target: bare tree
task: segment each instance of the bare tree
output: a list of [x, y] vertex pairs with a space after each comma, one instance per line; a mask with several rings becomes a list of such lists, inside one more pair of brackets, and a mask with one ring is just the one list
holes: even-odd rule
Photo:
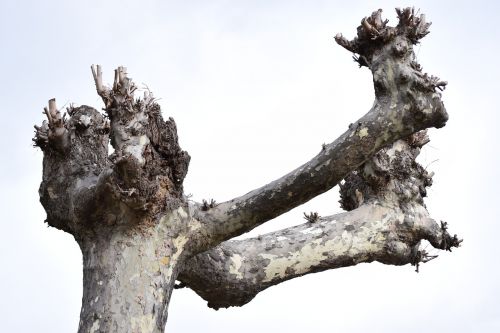
[[[414, 160], [428, 140], [426, 128], [444, 126], [448, 118], [439, 90], [443, 90], [447, 83], [424, 73], [414, 57], [413, 46], [428, 33], [429, 24], [411, 8], [397, 10], [400, 23], [394, 28], [381, 19], [381, 9], [363, 19], [353, 40], [336, 35], [336, 42], [353, 53], [355, 61], [372, 71], [376, 99], [368, 113], [350, 125], [347, 131], [331, 143], [323, 145], [321, 151], [308, 162], [273, 182], [228, 201], [217, 204], [213, 199], [199, 203], [188, 200], [183, 191], [183, 181], [187, 173], [190, 156], [179, 147], [176, 125], [173, 119], [163, 120], [160, 107], [148, 89], [140, 99], [133, 96], [137, 89], [123, 66], [115, 70], [113, 87], [104, 86], [100, 65], [91, 67], [96, 87], [105, 104], [105, 115], [88, 106], [69, 107], [63, 117], [52, 98], [45, 112], [48, 120], [36, 129], [34, 143], [43, 150], [43, 180], [39, 190], [41, 202], [47, 213], [47, 224], [73, 235], [83, 252], [84, 286], [79, 332], [163, 332], [167, 319], [167, 309], [173, 288], [188, 286], [215, 308], [243, 305], [264, 289], [300, 275], [373, 261], [394, 265], [418, 264], [434, 258], [421, 249], [420, 242], [426, 239], [435, 249], [450, 250], [462, 241], [448, 234], [446, 222], [437, 223], [429, 216], [423, 201], [433, 176]], [[306, 202], [340, 183], [341, 205], [347, 212], [324, 217], [314, 212], [305, 215], [305, 224], [244, 240], [232, 239]], [[108, 141], [115, 151], [108, 153]]]

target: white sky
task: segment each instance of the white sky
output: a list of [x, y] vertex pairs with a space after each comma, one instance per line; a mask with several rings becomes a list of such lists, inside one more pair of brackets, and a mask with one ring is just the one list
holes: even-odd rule
[[[211, 197], [220, 202], [264, 184], [300, 165], [320, 151], [322, 142], [331, 142], [369, 109], [373, 101], [371, 76], [367, 69], [358, 69], [348, 52], [335, 44], [332, 37], [339, 31], [352, 38], [361, 18], [381, 7], [392, 25], [397, 21], [393, 8], [409, 4], [393, 1], [249, 1], [0, 1], [1, 89], [3, 93], [0, 177], [0, 203], [3, 214], [0, 237], [0, 318], [3, 332], [76, 332], [82, 291], [81, 254], [72, 236], [45, 226], [45, 214], [39, 202], [37, 190], [41, 177], [41, 152], [31, 147], [32, 125], [43, 120], [41, 112], [48, 99], [56, 96], [59, 106], [71, 102], [103, 107], [94, 89], [89, 65], [102, 63], [107, 82], [111, 82], [113, 68], [124, 64], [137, 83], [146, 83], [161, 101], [165, 116], [176, 118], [182, 147], [191, 154], [192, 160], [185, 187], [198, 200]], [[498, 1], [413, 1], [434, 24], [416, 53], [425, 70], [450, 82], [443, 97], [451, 118], [446, 128], [431, 132], [431, 142], [422, 155], [421, 162], [437, 173], [427, 201], [432, 217], [449, 221], [450, 230], [465, 238], [463, 247], [422, 266], [418, 275], [411, 266], [398, 267], [370, 264], [310, 275], [267, 290], [243, 308], [213, 311], [189, 289], [173, 292], [167, 332], [301, 332], [312, 330], [319, 332], [498, 332], [500, 328], [500, 277], [498, 241], [498, 166], [500, 162], [498, 145], [499, 106], [494, 101], [499, 92], [499, 55]], [[315, 210], [324, 216], [338, 211], [337, 188], [252, 233], [303, 223], [302, 212]]]

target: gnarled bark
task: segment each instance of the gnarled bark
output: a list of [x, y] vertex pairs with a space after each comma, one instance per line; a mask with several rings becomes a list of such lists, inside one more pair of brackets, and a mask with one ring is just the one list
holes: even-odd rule
[[[82, 250], [84, 266], [84, 291], [79, 332], [162, 332], [166, 323], [168, 303], [178, 270], [178, 264], [185, 254], [189, 231], [192, 226], [188, 206], [183, 194], [182, 183], [187, 171], [189, 155], [179, 148], [175, 124], [172, 119], [163, 122], [159, 106], [148, 91], [142, 99], [134, 99], [135, 86], [120, 66], [115, 73], [115, 81], [112, 89], [103, 88], [101, 69], [92, 67], [98, 92], [104, 99], [107, 118], [90, 106], [70, 107], [67, 111], [69, 118], [62, 117], [53, 100], [49, 101], [49, 108], [45, 110], [48, 120], [41, 127], [37, 127], [34, 141], [44, 152], [43, 180], [40, 189], [40, 199], [47, 213], [47, 224], [74, 235]], [[108, 141], [114, 146], [114, 153], [108, 156]]]
[[[200, 204], [188, 202], [182, 190], [190, 158], [180, 147], [174, 119], [163, 120], [160, 108], [148, 89], [142, 98], [135, 98], [136, 87], [123, 66], [116, 69], [112, 88], [104, 86], [100, 65], [91, 67], [97, 89], [105, 104], [105, 115], [88, 106], [70, 107], [64, 117], [52, 98], [45, 112], [48, 120], [36, 129], [34, 141], [44, 154], [40, 200], [46, 211], [48, 224], [72, 234], [80, 245], [84, 260], [84, 292], [79, 332], [160, 332], [164, 329], [171, 292], [178, 277], [215, 307], [245, 304], [264, 288], [303, 274], [375, 260], [389, 264], [419, 263], [431, 259], [418, 249], [419, 240], [428, 239], [434, 247], [449, 250], [461, 242], [446, 232], [446, 224], [437, 225], [428, 215], [422, 200], [431, 177], [413, 160], [427, 136], [411, 134], [430, 127], [443, 127], [448, 118], [439, 91], [446, 83], [422, 72], [414, 57], [412, 46], [427, 33], [429, 24], [410, 9], [397, 12], [400, 19], [398, 27], [389, 27], [377, 11], [361, 22], [356, 39], [349, 41], [340, 35], [336, 39], [339, 44], [357, 54], [356, 61], [372, 70], [376, 100], [367, 114], [349, 126], [348, 130], [308, 162], [276, 181], [219, 205], [213, 201]], [[345, 178], [342, 188], [342, 206], [350, 212], [327, 218], [309, 214], [307, 224], [244, 241], [228, 241], [332, 188]], [[108, 141], [115, 151], [108, 155]]]

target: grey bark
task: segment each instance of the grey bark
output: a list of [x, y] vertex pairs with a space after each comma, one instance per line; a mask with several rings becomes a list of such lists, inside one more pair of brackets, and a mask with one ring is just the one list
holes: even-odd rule
[[422, 145], [429, 141], [425, 132], [419, 132], [408, 139], [395, 142], [391, 147], [383, 149], [349, 176], [341, 187], [342, 205], [350, 211], [345, 213], [324, 217], [317, 214], [306, 215], [307, 223], [245, 240], [229, 240], [212, 249], [190, 259], [178, 277], [180, 281], [207, 301], [209, 307], [216, 308], [243, 305], [250, 301], [262, 290], [290, 279], [311, 273], [373, 261], [394, 265], [412, 264], [418, 267], [419, 263], [435, 258], [419, 248], [421, 239], [429, 241], [434, 248], [448, 250], [462, 242], [455, 236], [449, 236], [444, 223], [438, 224], [429, 215], [423, 202], [427, 188], [432, 182], [432, 175], [415, 161]]
[[[199, 231], [204, 234], [208, 234], [206, 247], [210, 248], [215, 243], [232, 238], [249, 230], [306, 202], [336, 185], [350, 172], [383, 147], [420, 130], [431, 127], [441, 128], [446, 123], [448, 116], [437, 88], [442, 89], [447, 83], [422, 73], [420, 67], [416, 62], [412, 44], [418, 41], [415, 36], [426, 35], [428, 24], [416, 18], [408, 21], [406, 17], [408, 9], [400, 13], [400, 23], [396, 28], [388, 27], [380, 18], [381, 11], [377, 11], [369, 18], [363, 20], [364, 24], [358, 30], [358, 37], [351, 43], [339, 34], [336, 38], [338, 43], [354, 52], [358, 52], [363, 62], [372, 72], [376, 98], [372, 107], [366, 115], [350, 125], [348, 130], [336, 140], [324, 146], [322, 151], [308, 162], [279, 179], [269, 184], [221, 204], [207, 211], [201, 210], [196, 215], [207, 226]], [[366, 29], [367, 24], [378, 33], [373, 33]]]
[[172, 245], [165, 241], [166, 236], [156, 232], [148, 235], [132, 234], [114, 232], [113, 234], [80, 242], [83, 255], [83, 296], [79, 327], [79, 332], [163, 332], [167, 317], [167, 307], [177, 272], [173, 271], [169, 261], [172, 255]]
[[[104, 85], [100, 66], [91, 66], [97, 91], [104, 101], [105, 115], [88, 106], [70, 107], [64, 117], [51, 99], [45, 111], [47, 118], [40, 127], [36, 126], [34, 142], [44, 153], [40, 200], [47, 213], [47, 224], [74, 235], [82, 250], [84, 267], [84, 291], [79, 332], [160, 332], [164, 330], [170, 297], [177, 277], [215, 307], [245, 304], [264, 288], [303, 274], [376, 260], [388, 264], [417, 264], [431, 259], [417, 247], [421, 239], [428, 239], [435, 248], [450, 250], [460, 244], [460, 240], [447, 234], [445, 223], [440, 226], [428, 216], [422, 199], [431, 177], [414, 160], [419, 148], [428, 138], [419, 130], [443, 127], [448, 118], [439, 93], [446, 83], [422, 72], [414, 57], [413, 45], [429, 32], [424, 17], [416, 17], [412, 9], [398, 10], [399, 24], [395, 27], [386, 26], [378, 11], [363, 20], [356, 38], [350, 41], [339, 35], [335, 38], [339, 44], [357, 54], [355, 60], [372, 71], [376, 98], [371, 110], [308, 162], [276, 181], [219, 205], [212, 201], [201, 204], [188, 202], [182, 190], [190, 158], [180, 147], [174, 119], [164, 121], [159, 106], [148, 89], [140, 99], [135, 97], [137, 88], [122, 66], [117, 68], [111, 89]], [[326, 218], [308, 215], [308, 224], [243, 241], [229, 240], [291, 209], [338, 185], [341, 179], [342, 207], [350, 212]], [[114, 153], [108, 154], [108, 141], [113, 145]]]

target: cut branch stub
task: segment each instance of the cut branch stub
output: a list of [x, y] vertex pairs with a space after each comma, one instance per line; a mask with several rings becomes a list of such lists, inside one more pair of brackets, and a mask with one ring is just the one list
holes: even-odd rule
[[[425, 15], [418, 15], [413, 8], [406, 8], [402, 10], [397, 7], [396, 11], [400, 20], [396, 27], [387, 26], [388, 20], [382, 20], [381, 15], [382, 10], [374, 11], [371, 16], [363, 18], [360, 25], [357, 29], [357, 37], [350, 41], [340, 34], [335, 37], [337, 43], [355, 54], [354, 59], [361, 66], [369, 67], [374, 74], [375, 90], [377, 96], [381, 97], [385, 95], [395, 95], [396, 90], [402, 91], [406, 89], [395, 89], [396, 86], [407, 86], [409, 91], [414, 87], [423, 92], [433, 92], [437, 89], [443, 90], [447, 83], [434, 76], [430, 76], [421, 72], [421, 66], [417, 63], [413, 49], [413, 45], [419, 42], [419, 40], [429, 33], [430, 22], [426, 22]], [[405, 94], [407, 99], [422, 99], [420, 95], [413, 92]]]
[[[44, 151], [44, 175], [40, 190], [42, 203], [47, 211], [49, 224], [74, 234], [91, 230], [90, 226], [136, 225], [144, 222], [157, 220], [159, 213], [175, 209], [185, 204], [182, 184], [187, 172], [190, 156], [179, 147], [176, 124], [173, 119], [163, 120], [159, 106], [150, 92], [146, 91], [143, 99], [134, 99], [135, 84], [127, 75], [125, 67], [119, 67], [115, 72], [115, 79], [112, 90], [105, 86], [102, 80], [101, 66], [92, 66], [92, 72], [98, 93], [104, 100], [109, 121], [96, 110], [86, 106], [68, 108], [69, 119], [65, 119], [56, 108], [55, 100], [51, 100], [44, 112], [48, 120], [36, 128], [34, 143]], [[108, 157], [108, 144], [110, 140], [115, 150], [113, 154]]]
[[403, 9], [395, 8], [399, 19], [399, 23], [397, 27], [396, 27], [400, 32], [405, 34], [412, 42], [414, 44], [418, 43], [418, 41], [429, 33], [429, 28], [432, 23], [430, 22], [426, 22], [424, 14], [420, 14], [412, 7], [408, 7]]
[[44, 153], [43, 167], [43, 179], [39, 190], [41, 202], [47, 213], [47, 222], [52, 226], [74, 234], [85, 225], [78, 216], [85, 216], [86, 221], [93, 210], [83, 211], [88, 207], [88, 200], [94, 202], [100, 200], [93, 197], [86, 199], [80, 195], [88, 188], [95, 189], [96, 184], [109, 165], [108, 157], [109, 123], [99, 112], [89, 106], [69, 107], [67, 111], [69, 118], [62, 117], [55, 107], [55, 100], [51, 101], [46, 112], [49, 121], [38, 127], [35, 136], [35, 145], [40, 146]]
[[34, 144], [43, 150], [51, 148], [52, 149], [59, 152], [63, 152], [68, 148], [69, 140], [65, 117], [61, 115], [61, 111], [57, 110], [55, 97], [48, 101], [48, 108], [44, 107], [44, 113], [47, 117], [47, 121], [44, 121], [40, 127], [35, 125], [35, 137], [33, 138]]
[[441, 228], [442, 234], [441, 238], [442, 238], [440, 246], [441, 249], [446, 250], [451, 252], [453, 247], [459, 247], [460, 245], [463, 241], [463, 239], [459, 239], [456, 234], [452, 236], [447, 232], [448, 226], [447, 227], [447, 222], [441, 221]]
[[116, 151], [109, 157], [114, 164], [114, 170], [117, 177], [116, 182], [119, 186], [119, 192], [123, 193], [130, 207], [140, 210], [155, 210], [160, 208], [160, 203], [168, 203], [162, 209], [167, 207], [174, 208], [181, 205], [183, 192], [182, 184], [187, 171], [190, 158], [188, 154], [179, 147], [176, 124], [172, 118], [164, 122], [160, 108], [149, 90], [144, 92], [144, 97], [135, 99], [134, 94], [137, 88], [133, 81], [128, 77], [126, 68], [121, 66], [115, 70], [114, 81], [112, 89], [106, 88], [102, 81], [102, 73], [101, 66], [91, 66], [98, 94], [102, 97], [105, 104], [105, 110], [111, 122], [111, 143]]
[[343, 34], [337, 34], [335, 38], [338, 44], [352, 52], [357, 53], [365, 57], [369, 58], [371, 54], [385, 44], [390, 42], [397, 36], [403, 36], [409, 39], [412, 44], [416, 44], [422, 38], [429, 33], [428, 29], [432, 22], [425, 22], [425, 15], [416, 16], [419, 14], [415, 12], [414, 8], [407, 8], [403, 9], [395, 8], [399, 19], [399, 24], [395, 27], [387, 26], [388, 20], [383, 20], [381, 16], [382, 8], [375, 11], [368, 17], [363, 18], [360, 25], [357, 29], [357, 35], [351, 42], [341, 35]]

